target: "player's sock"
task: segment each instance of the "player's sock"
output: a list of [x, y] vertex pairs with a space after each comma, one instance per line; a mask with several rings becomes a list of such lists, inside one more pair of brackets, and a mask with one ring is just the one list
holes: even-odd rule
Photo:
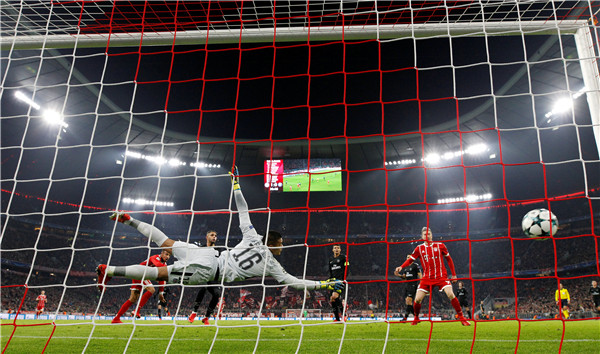
[[208, 305], [205, 315], [206, 318], [208, 318], [211, 316], [215, 309], [219, 301], [219, 297], [217, 296], [213, 296], [211, 299], [211, 300]]
[[339, 296], [336, 300], [338, 310], [337, 310], [341, 317], [344, 313], [344, 306], [342, 301]]
[[159, 319], [162, 319], [162, 312], [161, 308], [158, 308], [157, 310]]
[[164, 233], [154, 226], [144, 222], [135, 220], [130, 225], [133, 226], [141, 233], [149, 238], [155, 243], [160, 247], [168, 238]]
[[413, 314], [414, 314], [414, 310], [413, 305], [407, 305], [407, 315], [405, 315], [405, 317], [408, 317], [408, 315]]
[[335, 318], [338, 322], [340, 319], [339, 310], [337, 304], [337, 300], [335, 300], [331, 302], [331, 304]]
[[467, 314], [469, 319], [473, 318], [472, 317], [471, 311], [469, 310], [467, 310]]
[[142, 296], [142, 297], [138, 306], [136, 313], [139, 315], [141, 308], [145, 305], [148, 300], [153, 294], [152, 292], [146, 291]]
[[459, 318], [463, 318], [464, 316], [462, 310], [462, 309], [458, 300], [455, 296], [451, 301], [451, 303], [459, 317]]
[[132, 304], [133, 303], [129, 300], [126, 300], [123, 304], [118, 312], [114, 318], [115, 319], [120, 319], [121, 316], [126, 313], [126, 312]]
[[158, 277], [158, 267], [148, 267], [141, 265], [132, 265], [130, 266], [107, 266], [105, 275], [110, 276], [121, 276], [133, 279], [140, 279], [143, 277], [147, 280], [156, 280]]
[[418, 318], [420, 312], [421, 306], [421, 304], [415, 302], [413, 306], [413, 311], [415, 318]]

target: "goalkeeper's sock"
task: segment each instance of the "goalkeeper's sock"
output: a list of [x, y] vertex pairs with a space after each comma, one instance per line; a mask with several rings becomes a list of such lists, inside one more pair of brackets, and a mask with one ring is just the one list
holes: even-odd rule
[[462, 309], [458, 300], [455, 296], [451, 301], [451, 303], [459, 317], [460, 318], [464, 317], [462, 310]]
[[146, 291], [142, 296], [137, 310], [137, 314], [139, 314], [140, 309], [145, 305], [148, 300], [153, 294], [152, 292]]
[[339, 309], [337, 305], [337, 299], [333, 301], [332, 300], [331, 304], [335, 318], [338, 322], [340, 320], [339, 311]]
[[419, 303], [415, 302], [413, 306], [413, 312], [416, 319], [419, 315], [421, 307], [421, 303]]
[[[133, 226], [141, 233], [152, 240], [156, 244], [160, 247], [165, 241], [169, 239], [164, 233], [154, 226], [144, 222], [134, 220], [134, 223], [130, 224]], [[134, 224], [137, 223], [137, 225]]]
[[158, 308], [157, 310], [159, 319], [162, 319], [162, 313], [161, 308]]
[[407, 305], [407, 315], [405, 317], [408, 317], [408, 315], [413, 314], [414, 314], [414, 312], [413, 305]]
[[470, 310], [467, 310], [467, 314], [469, 319], [472, 319], [472, 315]]
[[121, 316], [126, 313], [126, 312], [130, 307], [132, 304], [133, 303], [129, 300], [127, 300], [121, 307], [120, 309], [114, 318], [115, 319], [120, 319]]
[[158, 267], [148, 267], [141, 265], [132, 265], [130, 266], [107, 266], [105, 275], [110, 276], [122, 276], [127, 278], [140, 280], [143, 278], [147, 280], [156, 280], [158, 277]]

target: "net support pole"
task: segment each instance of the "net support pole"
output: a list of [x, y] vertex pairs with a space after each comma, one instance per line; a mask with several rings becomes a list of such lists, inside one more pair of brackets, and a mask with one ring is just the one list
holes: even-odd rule
[[598, 68], [598, 58], [595, 54], [594, 45], [589, 27], [585, 26], [577, 30], [574, 35], [582, 73], [592, 124], [599, 157], [600, 155], [600, 76]]

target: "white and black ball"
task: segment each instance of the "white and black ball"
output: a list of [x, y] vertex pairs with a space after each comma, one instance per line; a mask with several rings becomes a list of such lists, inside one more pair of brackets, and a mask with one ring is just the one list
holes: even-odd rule
[[555, 236], [558, 230], [558, 218], [549, 210], [542, 208], [532, 210], [525, 214], [522, 220], [522, 228], [525, 235], [533, 238]]

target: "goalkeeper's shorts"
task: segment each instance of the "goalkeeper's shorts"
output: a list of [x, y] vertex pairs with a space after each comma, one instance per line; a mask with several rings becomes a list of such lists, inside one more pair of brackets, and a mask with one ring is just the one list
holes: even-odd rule
[[169, 274], [168, 283], [190, 285], [203, 284], [213, 280], [218, 276], [218, 270], [219, 264], [218, 259], [218, 253], [213, 247], [199, 247], [195, 245], [183, 242], [176, 241], [173, 246], [173, 253], [178, 260], [173, 265], [168, 266]]

